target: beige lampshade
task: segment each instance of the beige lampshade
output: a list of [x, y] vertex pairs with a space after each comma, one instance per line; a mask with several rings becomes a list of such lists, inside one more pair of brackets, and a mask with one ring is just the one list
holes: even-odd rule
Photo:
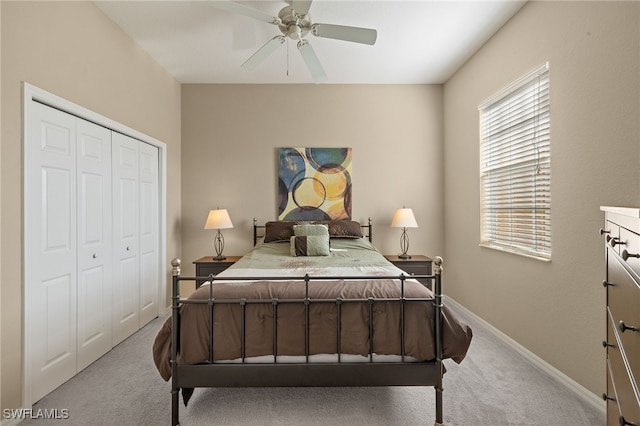
[[417, 228], [418, 226], [413, 212], [411, 208], [406, 208], [397, 209], [392, 220], [391, 227], [398, 228]]
[[210, 210], [205, 224], [204, 229], [221, 229], [234, 228], [232, 223], [229, 215], [226, 209], [219, 209], [215, 210]]

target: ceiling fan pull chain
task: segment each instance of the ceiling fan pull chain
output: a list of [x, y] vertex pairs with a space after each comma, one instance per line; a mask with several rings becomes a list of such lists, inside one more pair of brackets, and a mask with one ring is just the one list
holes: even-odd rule
[[289, 40], [287, 37], [286, 52], [286, 75], [288, 78], [289, 74]]

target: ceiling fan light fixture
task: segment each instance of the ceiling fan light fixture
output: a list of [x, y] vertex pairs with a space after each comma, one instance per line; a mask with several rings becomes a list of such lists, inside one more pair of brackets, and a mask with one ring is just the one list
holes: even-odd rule
[[298, 25], [294, 24], [288, 26], [287, 36], [293, 40], [299, 40], [302, 36], [302, 30]]

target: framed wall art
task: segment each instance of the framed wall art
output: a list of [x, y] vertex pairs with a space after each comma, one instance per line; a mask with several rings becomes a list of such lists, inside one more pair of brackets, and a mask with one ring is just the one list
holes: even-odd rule
[[278, 220], [316, 220], [351, 219], [352, 182], [351, 178], [352, 148], [278, 148], [278, 173], [279, 177], [277, 206], [278, 206]]

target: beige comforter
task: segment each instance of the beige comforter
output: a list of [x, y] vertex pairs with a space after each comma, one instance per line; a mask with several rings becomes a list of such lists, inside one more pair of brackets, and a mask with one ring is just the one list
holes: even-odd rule
[[[387, 261], [366, 239], [331, 239], [332, 252], [330, 256], [306, 257], [290, 257], [288, 243], [271, 243], [258, 246], [233, 266], [217, 276], [213, 288], [214, 300], [235, 299], [303, 299], [306, 295], [304, 281], [291, 279], [284, 281], [252, 281], [250, 277], [300, 277], [307, 273], [311, 276], [367, 276], [361, 280], [310, 281], [309, 299], [332, 299], [400, 297], [400, 279], [376, 279], [375, 276], [398, 276], [403, 272]], [[209, 328], [209, 307], [205, 305], [183, 305], [180, 309], [180, 343], [178, 364], [196, 364], [208, 361], [211, 336]], [[433, 304], [426, 301], [408, 301], [405, 305], [405, 355], [421, 361], [433, 360], [435, 356], [433, 328]], [[214, 361], [241, 359], [241, 309], [239, 305], [216, 304], [214, 310]], [[258, 357], [273, 354], [273, 304], [247, 304], [245, 316], [245, 357]], [[369, 334], [369, 303], [343, 303], [341, 315], [341, 353], [368, 356], [370, 347]], [[281, 304], [277, 308], [277, 355], [305, 356], [305, 304]], [[309, 354], [335, 354], [337, 350], [337, 325], [338, 309], [336, 303], [311, 303], [309, 307]], [[401, 323], [399, 302], [375, 302], [373, 306], [373, 353], [380, 355], [401, 354], [400, 325]], [[443, 355], [459, 363], [464, 358], [472, 337], [471, 329], [455, 317], [445, 306], [443, 310]], [[158, 333], [153, 346], [154, 361], [162, 377], [167, 381], [171, 376], [170, 358], [171, 350], [171, 317]], [[405, 285], [405, 298], [432, 298], [431, 291], [415, 280], [406, 280]], [[209, 299], [210, 285], [206, 284], [191, 295], [189, 299]], [[247, 277], [246, 281], [223, 281], [225, 277]]]

